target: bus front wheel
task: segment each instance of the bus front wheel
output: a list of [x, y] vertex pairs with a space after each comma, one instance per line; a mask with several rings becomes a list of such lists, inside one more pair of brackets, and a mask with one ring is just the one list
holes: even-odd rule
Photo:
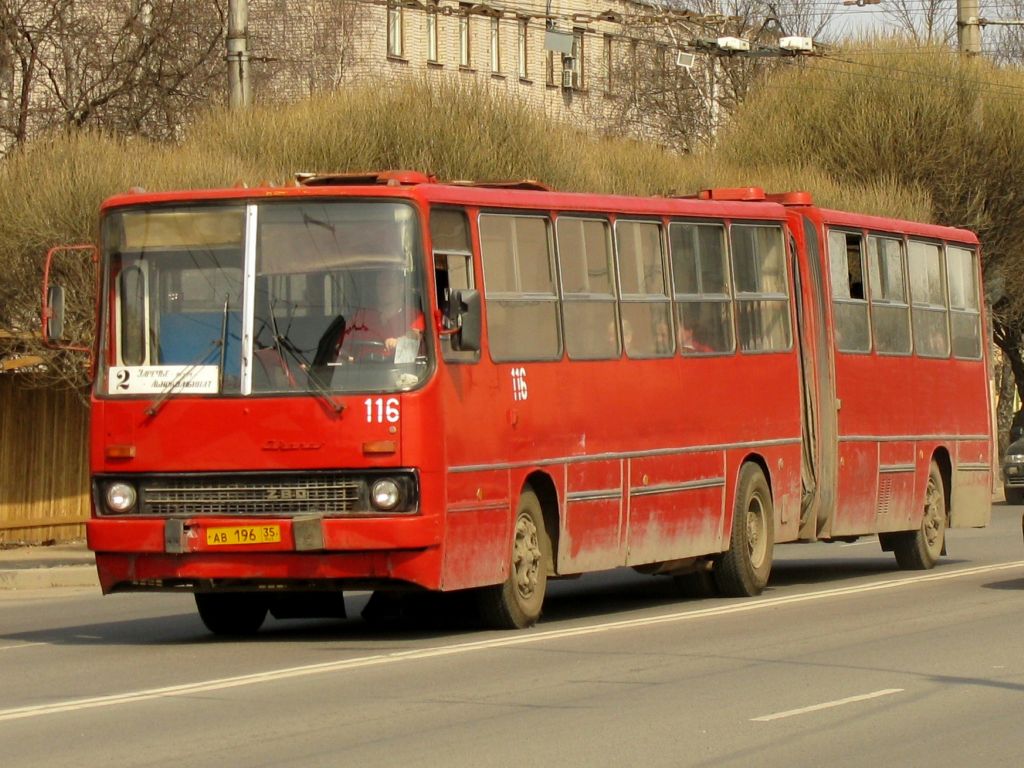
[[546, 590], [546, 584], [551, 555], [551, 545], [545, 528], [541, 506], [537, 497], [531, 489], [526, 489], [521, 495], [515, 519], [512, 551], [508, 578], [502, 584], [481, 589], [479, 593], [481, 616], [488, 626], [499, 629], [519, 629], [531, 626], [539, 619]]
[[773, 560], [774, 530], [774, 513], [770, 489], [761, 468], [753, 463], [745, 463], [740, 472], [734, 509], [730, 546], [715, 566], [713, 573], [716, 584], [722, 595], [733, 597], [745, 597], [759, 595], [767, 584]]
[[207, 593], [197, 592], [194, 596], [200, 618], [209, 631], [218, 635], [238, 637], [255, 634], [265, 621], [268, 609], [265, 599], [260, 595], [253, 593]]
[[946, 522], [945, 496], [943, 479], [937, 464], [933, 461], [930, 466], [921, 525], [918, 530], [888, 534], [888, 538], [900, 569], [907, 570], [925, 570], [933, 568], [943, 551]]

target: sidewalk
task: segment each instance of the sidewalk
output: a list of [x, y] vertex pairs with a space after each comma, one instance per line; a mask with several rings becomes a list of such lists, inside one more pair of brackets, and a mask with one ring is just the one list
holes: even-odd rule
[[98, 581], [93, 553], [87, 549], [85, 541], [46, 546], [19, 546], [0, 549], [0, 590], [39, 589], [53, 587], [98, 587]]

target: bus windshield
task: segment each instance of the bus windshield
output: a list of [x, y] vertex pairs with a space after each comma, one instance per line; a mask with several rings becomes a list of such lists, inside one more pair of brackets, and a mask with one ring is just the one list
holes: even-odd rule
[[418, 386], [429, 369], [418, 265], [420, 249], [416, 211], [404, 202], [311, 200], [128, 209], [112, 213], [105, 222], [104, 235], [108, 297], [107, 369], [99, 384], [106, 394], [252, 394], [401, 391]]

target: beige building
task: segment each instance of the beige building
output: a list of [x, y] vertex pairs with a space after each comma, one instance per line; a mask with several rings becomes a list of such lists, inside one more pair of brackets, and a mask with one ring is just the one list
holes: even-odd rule
[[[666, 31], [665, 12], [651, 5], [625, 1], [554, 0], [550, 6], [536, 0], [508, 5], [442, 1], [426, 5], [414, 0], [403, 3], [384, 0], [311, 0], [301, 3], [289, 2], [286, 16], [283, 0], [249, 0], [249, 30], [255, 100], [291, 99], [353, 83], [387, 82], [413, 77], [446, 78], [490, 87], [531, 105], [549, 117], [569, 121], [585, 129], [652, 136], [656, 134], [627, 103], [638, 57], [663, 57], [666, 66], [673, 66], [677, 52]], [[675, 14], [676, 25], [687, 14]]]
[[[667, 12], [661, 0], [529, 0], [509, 4], [424, 0], [248, 0], [248, 45], [253, 98], [258, 102], [286, 101], [356, 83], [386, 84], [408, 78], [446, 78], [503, 92], [549, 116], [591, 130], [658, 140], [665, 117], [645, 94], [678, 94], [689, 88], [703, 61], [680, 81], [675, 57], [694, 37], [700, 17], [684, 12]], [[78, 122], [143, 133], [156, 138], [173, 138], [194, 112], [210, 101], [226, 101], [225, 31], [221, 27], [229, 0], [63, 0], [58, 9], [51, 0], [25, 0], [14, 18], [0, 17], [13, 33], [0, 37], [0, 151], [33, 137], [43, 129]]]

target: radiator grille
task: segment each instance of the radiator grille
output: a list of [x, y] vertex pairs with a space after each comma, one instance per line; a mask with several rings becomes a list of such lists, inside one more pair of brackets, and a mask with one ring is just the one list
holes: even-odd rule
[[362, 478], [346, 475], [319, 474], [244, 478], [228, 476], [148, 478], [141, 483], [140, 492], [142, 514], [163, 515], [253, 515], [288, 516], [311, 513], [340, 514], [365, 511], [365, 483]]

